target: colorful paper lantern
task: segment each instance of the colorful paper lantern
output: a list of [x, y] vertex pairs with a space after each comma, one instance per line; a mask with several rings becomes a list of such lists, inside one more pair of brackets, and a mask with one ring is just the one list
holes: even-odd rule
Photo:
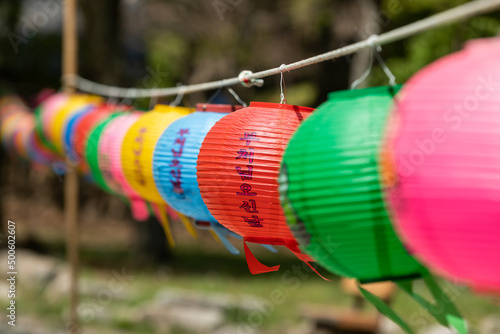
[[0, 125], [0, 137], [2, 140], [2, 144], [8, 153], [15, 154], [15, 150], [14, 141], [15, 134], [19, 129], [27, 114], [28, 113], [22, 112], [17, 112], [15, 113], [11, 113], [5, 117]]
[[[412, 296], [411, 285], [412, 279], [423, 277], [434, 297], [441, 299], [439, 289], [425, 268], [407, 253], [394, 231], [384, 202], [379, 170], [380, 150], [390, 105], [398, 87], [378, 87], [330, 93], [328, 101], [321, 105], [314, 114], [301, 125], [290, 141], [284, 156], [279, 180], [282, 204], [290, 227], [299, 241], [302, 249], [320, 264], [332, 272], [343, 276], [356, 278], [361, 283], [393, 280]], [[374, 295], [359, 287], [365, 297], [408, 332], [413, 332], [408, 325]], [[461, 319], [454, 307], [446, 299], [447, 307], [441, 314], [433, 313], [444, 325], [456, 326], [460, 333], [465, 333], [463, 322], [448, 323], [448, 318], [443, 318], [444, 314]], [[418, 298], [414, 298], [418, 303], [423, 301]]]
[[195, 113], [180, 118], [174, 122], [163, 132], [156, 145], [153, 160], [153, 174], [156, 186], [163, 199], [175, 210], [194, 219], [204, 221], [216, 221], [204, 203], [200, 193], [196, 175], [197, 160], [199, 151], [205, 136], [215, 123], [234, 109], [233, 105], [206, 105], [198, 104]]
[[79, 109], [79, 111], [70, 116], [66, 122], [65, 127], [63, 131], [65, 152], [70, 155], [73, 160], [76, 160], [77, 155], [74, 148], [75, 134], [77, 126], [84, 116], [93, 111], [98, 106], [92, 105], [87, 106]]
[[66, 103], [54, 115], [53, 120], [47, 129], [52, 135], [52, 142], [58, 153], [62, 156], [66, 155], [65, 148], [65, 131], [67, 123], [71, 116], [79, 113], [93, 106], [96, 106], [103, 102], [102, 98], [96, 96], [75, 94], [70, 96]]
[[[123, 171], [128, 182], [141, 197], [152, 204], [155, 213], [162, 223], [170, 243], [173, 244], [173, 239], [168, 229], [168, 219], [166, 215], [167, 205], [159, 193], [154, 182], [152, 165], [153, 163], [153, 155], [156, 144], [161, 135], [171, 123], [179, 118], [187, 115], [193, 111], [191, 108], [175, 107], [164, 105], [156, 105], [152, 111], [143, 114], [129, 129], [124, 138], [121, 153]], [[190, 228], [190, 233], [195, 234], [194, 230]], [[191, 226], [185, 221], [186, 226]]]
[[54, 157], [42, 143], [35, 130], [35, 118], [22, 99], [15, 95], [9, 95], [0, 98], [0, 135], [3, 144], [9, 152], [37, 165], [47, 165], [54, 161]]
[[232, 254], [239, 254], [238, 250], [228, 242], [227, 236], [240, 237], [237, 235], [226, 232], [224, 227], [220, 225], [210, 213], [201, 196], [197, 180], [196, 171], [198, 154], [205, 136], [215, 123], [230, 112], [241, 109], [242, 106], [206, 104], [198, 104], [195, 112], [176, 120], [163, 132], [156, 145], [153, 158], [153, 174], [156, 186], [163, 199], [175, 210], [198, 221], [207, 221], [210, 230]]
[[384, 205], [378, 170], [378, 156], [389, 108], [394, 92], [385, 86], [367, 89], [336, 92], [329, 95], [329, 100], [320, 106], [311, 118], [300, 127], [291, 140], [284, 156], [281, 181], [282, 187], [282, 199], [289, 224], [304, 250], [329, 270], [340, 275], [359, 279], [362, 283], [389, 280], [394, 278], [415, 276], [425, 272], [424, 268], [404, 249], [393, 229]]
[[122, 166], [121, 153], [123, 140], [130, 127], [135, 123], [142, 114], [139, 112], [134, 112], [130, 113], [124, 113], [119, 117], [113, 118], [104, 129], [99, 143], [98, 158], [99, 167], [102, 172], [103, 177], [106, 183], [114, 192], [121, 193], [127, 198], [130, 204], [133, 217], [137, 220], [142, 221], [146, 220], [149, 216], [149, 211], [146, 203], [134, 189], [130, 185], [126, 179]]
[[216, 220], [230, 230], [244, 237], [245, 252], [251, 273], [259, 273], [278, 270], [279, 266], [269, 268], [259, 263], [250, 252], [246, 242], [286, 246], [307, 261], [312, 259], [301, 254], [297, 247], [297, 243], [286, 223], [279, 201], [277, 177], [283, 153], [289, 139], [302, 120], [308, 117], [313, 109], [304, 107], [282, 104], [252, 102], [250, 106], [225, 116], [212, 127], [205, 137], [198, 156], [197, 178], [203, 200]]
[[28, 153], [30, 160], [39, 165], [49, 165], [53, 163], [57, 160], [54, 154], [45, 146], [40, 138], [34, 124], [33, 130], [30, 134], [29, 138], [28, 149]]
[[154, 180], [152, 166], [154, 149], [158, 140], [162, 134], [171, 123], [180, 117], [188, 115], [192, 110], [188, 108], [178, 107], [173, 107], [166, 105], [157, 105], [152, 111], [145, 113], [131, 126], [124, 139], [122, 149], [122, 163], [127, 180], [138, 193], [145, 199], [151, 202], [158, 203], [164, 203], [164, 200], [158, 192]]
[[500, 185], [498, 177], [500, 173], [500, 135], [498, 131], [500, 119], [500, 66], [496, 55], [500, 50], [500, 38], [471, 41], [463, 51], [444, 57], [425, 68], [412, 77], [405, 88], [394, 112], [394, 122], [387, 152], [392, 162], [392, 182], [388, 192], [398, 230], [412, 252], [420, 259], [438, 272], [478, 289], [500, 291], [500, 226], [498, 222], [500, 215]]
[[98, 187], [107, 192], [116, 195], [122, 196], [124, 194], [120, 190], [116, 191], [112, 190], [109, 186], [105, 180], [101, 169], [99, 165], [99, 146], [100, 140], [105, 129], [108, 124], [114, 119], [122, 116], [122, 113], [118, 112], [110, 114], [99, 122], [93, 128], [89, 133], [86, 143], [84, 147], [84, 152], [83, 156], [89, 167], [92, 175], [92, 179]]
[[33, 133], [35, 125], [35, 121], [33, 116], [30, 112], [30, 114], [26, 114], [22, 121], [18, 126], [18, 130], [16, 131], [14, 139], [14, 143], [17, 155], [27, 161], [31, 161], [29, 153], [29, 147], [31, 134]]
[[54, 138], [52, 138], [52, 135], [48, 129], [50, 124], [53, 120], [54, 116], [67, 102], [69, 98], [69, 95], [64, 93], [59, 93], [53, 95], [49, 97], [35, 109], [36, 130], [44, 146], [48, 147], [51, 151], [56, 152], [56, 148], [53, 143]]
[[95, 108], [91, 111], [87, 113], [83, 114], [77, 123], [74, 128], [73, 144], [72, 144], [75, 160], [79, 165], [80, 170], [84, 173], [88, 175], [89, 173], [89, 167], [85, 160], [83, 159], [84, 149], [88, 139], [89, 134], [96, 125], [106, 118], [111, 114], [115, 107], [114, 105], [100, 105]]

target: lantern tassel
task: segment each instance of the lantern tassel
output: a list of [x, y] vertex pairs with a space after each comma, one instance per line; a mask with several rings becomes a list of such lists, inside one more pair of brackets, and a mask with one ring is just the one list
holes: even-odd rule
[[271, 272], [278, 271], [280, 267], [280, 265], [270, 267], [265, 265], [258, 261], [258, 260], [253, 254], [250, 250], [246, 242], [246, 237], [244, 240], [244, 248], [247, 264], [250, 271], [253, 275]]
[[[230, 253], [235, 255], [239, 254], [239, 253], [238, 249], [231, 244], [228, 239], [227, 240], [228, 235], [232, 235], [235, 234], [226, 229], [223, 229], [217, 226], [213, 225], [212, 225], [209, 231], [210, 231], [216, 240], [218, 240]], [[238, 235], [236, 235], [236, 237], [241, 237]], [[230, 233], [227, 232], [229, 231]]]
[[324, 280], [327, 281], [331, 282], [331, 280], [327, 278], [320, 274], [317, 270], [311, 263], [312, 262], [316, 262], [309, 256], [301, 252], [296, 243], [292, 244], [286, 244], [286, 246], [298, 259], [302, 261], [315, 273]]
[[175, 247], [175, 242], [171, 231], [168, 217], [165, 210], [164, 209], [161, 205], [156, 205], [158, 204], [151, 203], [151, 205], [154, 211], [156, 216], [159, 220], [164, 229], [165, 234], [168, 242], [171, 247]]
[[[395, 282], [399, 287], [409, 295], [420, 305], [425, 309], [442, 325], [446, 327], [455, 329], [456, 333], [461, 334], [468, 334], [467, 323], [456, 308], [451, 300], [438, 285], [434, 277], [430, 274], [426, 274], [423, 278], [425, 284], [433, 297], [439, 304], [430, 302], [425, 299], [413, 291], [413, 280], [402, 280]], [[398, 325], [408, 334], [413, 334], [414, 332], [405, 321], [401, 318], [385, 303], [377, 296], [362, 288], [358, 281], [358, 287], [362, 295], [370, 302], [384, 315]]]
[[[422, 297], [414, 292], [413, 293], [411, 280], [408, 285], [406, 281], [396, 282], [399, 287], [408, 294], [419, 304], [424, 308], [442, 325], [446, 327], [454, 328], [458, 334], [468, 334], [467, 324], [451, 300], [447, 295], [439, 286], [434, 277], [430, 273], [422, 278], [424, 282], [433, 297], [435, 301], [439, 302], [440, 306], [426, 300]], [[440, 310], [441, 305], [444, 305], [444, 310]]]
[[403, 319], [398, 316], [382, 299], [363, 288], [361, 286], [358, 281], [358, 288], [361, 293], [370, 303], [376, 307], [378, 311], [398, 325], [404, 331], [409, 334], [414, 334], [414, 332]]
[[179, 218], [184, 225], [187, 230], [192, 236], [193, 238], [197, 239], [198, 237], [197, 233], [195, 229], [188, 218], [184, 215], [178, 212], [177, 211], [177, 216], [178, 214]]
[[132, 198], [128, 201], [130, 201], [130, 205], [132, 214], [135, 220], [141, 221], [145, 221], [149, 216], [148, 208], [146, 204], [143, 200], [137, 198], [133, 199]]

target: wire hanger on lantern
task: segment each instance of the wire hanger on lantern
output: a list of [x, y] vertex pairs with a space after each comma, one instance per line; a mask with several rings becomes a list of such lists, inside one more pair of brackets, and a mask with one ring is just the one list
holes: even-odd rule
[[370, 54], [368, 67], [361, 77], [354, 81], [351, 85], [351, 89], [356, 89], [361, 83], [365, 81], [371, 72], [373, 65], [373, 58], [375, 58], [388, 78], [389, 78], [389, 85], [392, 87], [396, 85], [396, 79], [394, 75], [390, 70], [382, 58], [380, 54], [382, 48], [379, 42], [379, 35], [371, 35], [367, 40], [370, 46], [369, 50]]
[[158, 102], [158, 96], [156, 95], [152, 95], [154, 96], [151, 96], [148, 110], [152, 110], [154, 107]]
[[175, 107], [179, 105], [181, 102], [184, 96], [184, 87], [180, 81], [178, 84], [177, 82], [177, 86], [179, 89], [178, 93], [176, 97], [170, 104], [171, 107]]
[[280, 67], [281, 78], [280, 79], [280, 104], [285, 104], [287, 103], [286, 96], [286, 85], [284, 79], [283, 71], [284, 71], [285, 64], [282, 64]]
[[223, 86], [219, 87], [213, 95], [207, 100], [206, 104], [211, 104], [211, 103], [222, 91], [223, 87], [221, 87]]
[[225, 86], [227, 87], [222, 87], [221, 85], [205, 104], [209, 104], [221, 93], [223, 88], [226, 88], [230, 94], [234, 97], [236, 101], [246, 108], [248, 106], [239, 96], [232, 88]]
[[238, 103], [240, 103], [245, 109], [248, 106], [247, 103], [242, 100], [239, 96], [232, 88], [228, 87], [226, 87], [226, 88], [231, 95], [235, 98]]

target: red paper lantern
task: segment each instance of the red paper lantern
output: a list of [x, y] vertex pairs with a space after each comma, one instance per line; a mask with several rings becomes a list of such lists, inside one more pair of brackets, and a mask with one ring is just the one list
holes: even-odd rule
[[83, 116], [79, 121], [75, 128], [73, 147], [75, 156], [72, 158], [76, 159], [82, 172], [86, 174], [89, 173], [89, 168], [83, 157], [84, 150], [87, 143], [88, 137], [91, 131], [99, 122], [103, 120], [107, 117], [114, 111], [116, 107], [111, 105], [102, 105], [97, 107], [93, 110]]
[[[244, 241], [262, 244], [285, 245], [304, 261], [312, 260], [300, 252], [295, 239], [286, 223], [280, 204], [277, 179], [283, 154], [290, 138], [300, 124], [315, 109], [291, 105], [252, 102], [249, 107], [226, 115], [215, 124], [205, 137], [198, 156], [197, 177], [202, 197], [211, 213], [217, 221], [232, 231], [244, 237]], [[259, 263], [253, 256], [245, 243], [245, 251], [249, 268], [252, 274], [278, 270], [279, 266], [269, 268]]]

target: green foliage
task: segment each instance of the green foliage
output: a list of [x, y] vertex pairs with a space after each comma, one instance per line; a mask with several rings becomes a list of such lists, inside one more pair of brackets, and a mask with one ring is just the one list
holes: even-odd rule
[[[414, 74], [427, 65], [442, 57], [462, 49], [465, 42], [471, 39], [492, 37], [500, 32], [500, 15], [475, 17], [465, 22], [431, 30], [409, 38], [403, 41], [384, 46], [383, 56], [388, 66], [396, 76], [398, 83], [404, 83]], [[397, 24], [407, 24], [414, 19], [425, 17], [460, 4], [467, 1], [461, 0], [445, 1], [425, 0], [419, 1], [401, 0], [402, 10], [391, 18], [392, 25], [387, 30], [395, 29]], [[373, 71], [370, 80], [371, 85], [385, 85], [389, 81], [378, 65]], [[383, 9], [389, 11], [388, 7], [390, 3], [397, 0], [385, 0]]]

